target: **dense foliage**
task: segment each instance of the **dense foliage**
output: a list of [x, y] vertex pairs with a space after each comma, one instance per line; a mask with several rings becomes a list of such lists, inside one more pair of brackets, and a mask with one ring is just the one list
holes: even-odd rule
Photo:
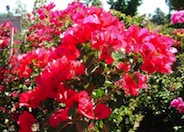
[[113, 9], [114, 9], [121, 12], [121, 13], [125, 13], [127, 15], [133, 16], [137, 14], [137, 10], [138, 6], [140, 6], [142, 4], [142, 0], [109, 0], [108, 3], [109, 5], [110, 3], [110, 8]]
[[184, 1], [182, 0], [165, 0], [166, 2], [169, 6], [171, 10], [180, 10], [184, 9]]

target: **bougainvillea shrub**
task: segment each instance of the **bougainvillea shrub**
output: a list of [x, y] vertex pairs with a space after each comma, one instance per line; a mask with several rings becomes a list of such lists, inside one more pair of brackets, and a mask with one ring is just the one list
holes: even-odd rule
[[[33, 131], [35, 124], [37, 130], [42, 131], [52, 130], [61, 131], [74, 130], [78, 131], [89, 130], [102, 130], [107, 131], [113, 128], [108, 127], [108, 118], [111, 118], [117, 109], [112, 105], [116, 106], [118, 99], [116, 94], [121, 94], [127, 97], [134, 97], [138, 95], [140, 90], [149, 88], [147, 81], [150, 75], [157, 73], [172, 73], [172, 65], [175, 61], [175, 57], [172, 45], [174, 42], [172, 38], [160, 34], [156, 31], [151, 32], [147, 28], [143, 28], [133, 25], [126, 28], [123, 22], [120, 21], [110, 13], [105, 11], [101, 8], [89, 7], [77, 2], [73, 2], [64, 10], [54, 10], [54, 4], [52, 3], [41, 8], [27, 16], [31, 23], [31, 25], [27, 34], [27, 41], [23, 48], [18, 52], [14, 53], [6, 68], [10, 71], [7, 79], [1, 76], [2, 80], [1, 87], [1, 99], [8, 98], [7, 102], [3, 102], [1, 109], [3, 110], [1, 114], [7, 115], [6, 120], [0, 119], [3, 126], [2, 130], [9, 128], [12, 124], [12, 128], [21, 131]], [[5, 106], [8, 101], [11, 105]]]
[[171, 23], [173, 24], [180, 23], [184, 23], [184, 10], [178, 10], [180, 11], [176, 11], [172, 14], [171, 19]]
[[174, 99], [178, 97], [182, 97], [183, 99], [184, 95], [183, 89], [184, 83], [183, 84], [184, 78], [183, 79], [184, 73], [184, 68], [183, 49], [184, 44], [183, 29], [182, 24], [178, 26], [179, 25], [175, 26], [177, 24], [165, 24], [167, 25], [162, 25], [158, 27], [153, 28], [157, 28], [159, 33], [164, 34], [173, 38], [174, 42], [173, 47], [175, 47], [176, 48], [171, 50], [177, 54], [175, 54], [176, 60], [172, 66], [172, 73], [163, 75], [159, 73], [157, 73], [150, 75], [147, 84], [149, 88], [142, 90], [136, 98], [136, 100], [138, 107], [133, 111], [136, 111], [136, 113], [141, 112], [144, 117], [140, 124], [139, 129], [139, 131], [149, 131], [150, 129], [154, 131], [178, 131], [183, 130], [183, 126], [182, 124], [184, 123], [183, 116], [180, 112], [173, 107], [171, 107], [170, 103]]

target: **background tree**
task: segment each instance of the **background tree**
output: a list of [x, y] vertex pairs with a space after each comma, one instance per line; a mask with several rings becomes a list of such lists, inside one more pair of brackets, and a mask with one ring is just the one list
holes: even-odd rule
[[93, 5], [94, 6], [101, 7], [102, 6], [102, 2], [99, 0], [84, 0], [84, 4], [86, 4], [88, 6]]
[[21, 3], [20, 0], [17, 0], [16, 3], [16, 8], [13, 10], [15, 15], [20, 15], [18, 16], [26, 15], [27, 11], [26, 9], [26, 5]]
[[17, 16], [21, 16], [22, 24], [22, 28], [23, 30], [28, 28], [29, 26], [29, 21], [25, 18], [27, 17], [26, 14], [27, 14], [26, 5], [21, 3], [20, 0], [17, 0], [16, 2], [16, 6], [13, 11], [14, 11], [14, 15]]
[[165, 0], [165, 1], [168, 5], [171, 11], [172, 10], [180, 10], [184, 9], [184, 0]]
[[159, 25], [164, 24], [166, 24], [168, 21], [166, 14], [163, 12], [162, 11], [160, 8], [156, 8], [156, 9], [153, 16], [152, 15], [151, 22], [152, 22]]
[[92, 5], [94, 6], [101, 7], [102, 6], [102, 2], [99, 0], [93, 0]]
[[133, 16], [137, 14], [137, 10], [138, 6], [140, 6], [142, 4], [142, 0], [109, 0], [108, 3], [108, 5], [109, 3], [111, 7], [109, 8], [114, 9], [121, 12], [122, 13], [126, 13], [124, 14], [129, 15]]

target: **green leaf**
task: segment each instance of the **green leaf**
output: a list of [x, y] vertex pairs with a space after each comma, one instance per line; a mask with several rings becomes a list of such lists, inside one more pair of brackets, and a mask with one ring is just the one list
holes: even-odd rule
[[101, 119], [99, 122], [99, 127], [102, 128], [103, 128], [103, 121]]
[[105, 76], [104, 76], [100, 74], [94, 74], [92, 77], [92, 82], [96, 85], [103, 86], [105, 82]]
[[99, 98], [103, 96], [105, 92], [103, 89], [100, 88], [95, 90], [92, 92], [92, 98]]

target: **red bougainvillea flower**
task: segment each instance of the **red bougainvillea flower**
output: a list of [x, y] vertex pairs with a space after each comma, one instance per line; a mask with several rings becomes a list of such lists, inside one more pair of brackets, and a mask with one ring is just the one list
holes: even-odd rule
[[11, 69], [21, 77], [27, 78], [31, 75], [32, 71], [32, 69], [27, 65], [31, 63], [31, 59], [29, 55], [29, 57], [25, 54], [22, 54], [18, 55], [16, 59], [12, 61], [14, 62], [10, 63], [13, 65], [13, 69]]
[[109, 117], [109, 116], [111, 113], [111, 109], [107, 106], [104, 104], [97, 104], [94, 109], [95, 117], [95, 119], [104, 119], [108, 117]]
[[33, 65], [40, 68], [44, 68], [47, 63], [48, 63], [49, 51], [48, 51], [44, 48], [37, 48], [39, 49], [33, 50], [27, 55], [29, 56], [33, 59], [32, 60]]
[[49, 62], [43, 73], [43, 75], [45, 71], [46, 72], [54, 75], [56, 79], [57, 78], [59, 82], [63, 82], [65, 80], [69, 80], [77, 74], [77, 75], [80, 74], [84, 74], [84, 66], [81, 62], [77, 61], [71, 61], [65, 56], [61, 57], [60, 59], [54, 60], [51, 62]]
[[114, 60], [111, 55], [112, 51], [110, 50], [111, 49], [105, 46], [103, 46], [100, 51], [99, 60], [102, 61], [104, 60], [107, 64], [111, 64], [115, 61]]
[[46, 96], [47, 97], [51, 98], [55, 98], [57, 94], [58, 90], [58, 89], [60, 86], [60, 81], [57, 79], [60, 79], [56, 77], [59, 77], [54, 75], [56, 74], [49, 72], [46, 71], [44, 72], [39, 76], [37, 76], [35, 80], [38, 86], [40, 86], [43, 90]]
[[156, 48], [153, 44], [149, 42], [145, 42], [145, 43], [141, 45], [141, 47], [140, 51], [142, 55], [145, 59], [147, 57], [154, 56], [156, 53]]
[[106, 63], [111, 64], [112, 64], [114, 60], [111, 55], [113, 51], [118, 51], [122, 48], [125, 48], [126, 46], [126, 42], [124, 41], [122, 36], [123, 36], [117, 27], [113, 26], [110, 26], [106, 28], [108, 29], [97, 30], [93, 32], [92, 33], [91, 46], [96, 49], [100, 51], [99, 60], [101, 61], [105, 60]]
[[61, 84], [58, 90], [57, 96], [56, 99], [57, 101], [62, 103], [66, 104], [66, 106], [71, 108], [72, 107], [73, 107], [76, 102], [75, 98], [76, 94], [76, 93], [73, 89], [69, 88], [67, 88], [63, 85], [65, 84]]
[[77, 103], [78, 101], [78, 113], [90, 119], [95, 119], [99, 120], [100, 119], [104, 119], [108, 117], [111, 113], [111, 111], [109, 107], [108, 107], [104, 104], [97, 104], [94, 108], [93, 101], [92, 103], [91, 99], [86, 91], [82, 91], [78, 93], [77, 94], [75, 98]]
[[[94, 22], [99, 20], [98, 19], [98, 18], [95, 17], [90, 15], [91, 16], [89, 16], [85, 18], [84, 17], [83, 23], [79, 24], [75, 24], [71, 27], [66, 30], [64, 34], [64, 36], [62, 42], [62, 43], [67, 44], [71, 44], [75, 45], [80, 43], [81, 44], [85, 43], [87, 41], [91, 38], [91, 33], [96, 29], [100, 22]], [[92, 18], [96, 19], [98, 20], [96, 20], [89, 22], [88, 18], [89, 19], [93, 19]]]
[[173, 99], [170, 104], [170, 107], [172, 107], [176, 108], [179, 112], [180, 113], [184, 113], [184, 103], [182, 97], [178, 97], [177, 99]]
[[80, 52], [79, 51], [76, 47], [75, 45], [71, 44], [61, 43], [63, 44], [54, 49], [52, 47], [52, 49], [49, 56], [49, 61], [56, 60], [63, 57], [64, 56], [65, 56], [69, 59], [67, 60], [75, 60], [80, 56]]
[[20, 105], [27, 106], [25, 107], [30, 107], [34, 108], [39, 106], [38, 105], [40, 104], [40, 102], [46, 99], [46, 95], [43, 93], [45, 93], [41, 87], [37, 86], [35, 89], [22, 93], [21, 94], [19, 98]]
[[128, 73], [124, 74], [124, 75], [123, 79], [120, 79], [117, 84], [120, 84], [123, 89], [124, 89], [126, 94], [131, 94], [129, 95], [136, 96], [138, 94], [139, 90], [143, 88], [147, 88], [146, 82], [147, 80], [147, 76], [145, 75], [140, 74], [139, 72], [136, 72], [132, 75], [131, 75]]
[[73, 76], [75, 76], [76, 77], [81, 75], [85, 73], [85, 66], [79, 61], [72, 61], [70, 66], [71, 66], [72, 71], [73, 69]]
[[71, 61], [65, 56], [64, 56], [59, 59], [55, 60], [52, 60], [52, 62], [49, 62], [46, 67], [45, 69], [40, 76], [37, 76], [35, 82], [36, 80], [37, 85], [41, 86], [46, 92], [47, 97], [54, 98], [56, 98], [60, 84], [67, 80], [71, 80], [74, 77], [78, 76], [82, 74], [84, 74], [85, 67], [84, 66], [81, 62], [77, 61]]
[[64, 35], [62, 42], [62, 43], [66, 44], [70, 44], [75, 45], [79, 43], [78, 39], [74, 36], [74, 33], [78, 31], [79, 30], [77, 30], [73, 27], [68, 28], [65, 32]]
[[60, 122], [61, 123], [63, 121], [65, 121], [69, 118], [68, 113], [70, 109], [68, 107], [64, 109], [59, 109], [58, 111], [54, 113], [50, 116], [49, 121], [50, 126], [56, 128]]
[[78, 113], [90, 119], [94, 119], [95, 115], [94, 117], [93, 104], [94, 103], [92, 103], [90, 98], [87, 92], [86, 91], [82, 91], [78, 93], [76, 98], [76, 102], [78, 102]]
[[129, 71], [131, 67], [130, 63], [129, 65], [128, 62], [121, 62], [119, 63], [118, 63], [117, 67], [119, 70], [123, 70], [125, 73]]
[[35, 117], [33, 115], [26, 111], [24, 111], [19, 117], [17, 123], [20, 127], [20, 130], [18, 131], [23, 132], [32, 132], [31, 128], [35, 121]]
[[93, 32], [92, 31], [92, 35], [91, 42], [90, 43], [92, 47], [98, 50], [101, 48], [99, 47], [102, 47], [105, 43], [105, 38], [104, 33], [97, 30]]

